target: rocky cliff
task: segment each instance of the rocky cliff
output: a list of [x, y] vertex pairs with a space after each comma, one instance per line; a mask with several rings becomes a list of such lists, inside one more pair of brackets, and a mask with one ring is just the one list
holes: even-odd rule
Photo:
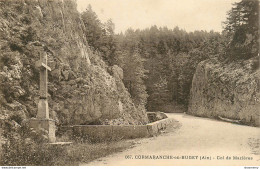
[[35, 117], [37, 113], [37, 105], [39, 97], [39, 70], [35, 67], [35, 63], [43, 52], [47, 52], [48, 56], [48, 64], [52, 70], [49, 74], [49, 81], [48, 85], [50, 116], [58, 122], [56, 123], [61, 125], [82, 124], [145, 124], [148, 120], [144, 109], [135, 106], [131, 98], [122, 81], [123, 75], [122, 69], [117, 66], [109, 67], [102, 59], [99, 54], [90, 50], [84, 35], [84, 26], [77, 10], [75, 1], [65, 0], [0, 0], [0, 80], [1, 84], [0, 93], [0, 119], [10, 119], [14, 122], [19, 124], [25, 119]]
[[200, 63], [197, 68], [193, 79], [190, 99], [188, 112], [194, 115], [207, 117], [222, 118], [233, 120], [246, 124], [256, 126], [260, 126], [260, 118], [259, 120], [260, 112], [260, 83], [260, 71], [256, 69], [255, 64], [256, 66], [259, 58], [253, 58], [248, 60], [242, 61], [237, 61], [229, 64], [221, 63], [215, 60], [207, 60]]

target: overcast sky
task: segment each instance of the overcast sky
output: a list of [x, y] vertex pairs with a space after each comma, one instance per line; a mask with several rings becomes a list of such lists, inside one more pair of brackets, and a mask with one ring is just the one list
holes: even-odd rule
[[130, 27], [134, 29], [143, 29], [155, 25], [159, 27], [167, 26], [169, 28], [173, 28], [177, 26], [188, 31], [201, 30], [205, 30], [209, 31], [211, 30], [218, 31], [222, 31], [222, 21], [225, 21], [227, 11], [231, 9], [233, 3], [239, 0], [77, 0], [78, 4], [78, 9], [80, 12], [85, 10], [89, 3], [92, 7], [92, 8], [97, 14], [100, 20], [105, 23], [110, 17], [115, 24], [115, 33], [123, 32]]

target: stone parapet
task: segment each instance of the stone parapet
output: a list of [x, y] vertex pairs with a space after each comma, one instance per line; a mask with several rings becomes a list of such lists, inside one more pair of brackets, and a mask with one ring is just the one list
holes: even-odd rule
[[91, 138], [106, 139], [114, 137], [128, 139], [139, 138], [150, 137], [158, 135], [162, 130], [166, 129], [169, 124], [173, 122], [173, 119], [169, 118], [168, 118], [144, 125], [76, 125], [71, 127], [73, 135], [76, 136], [83, 136], [87, 138]]

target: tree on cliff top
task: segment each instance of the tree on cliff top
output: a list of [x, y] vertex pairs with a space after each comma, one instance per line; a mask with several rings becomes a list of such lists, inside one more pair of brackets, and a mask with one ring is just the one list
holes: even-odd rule
[[227, 54], [228, 54], [234, 59], [239, 58], [243, 58], [245, 59], [257, 56], [257, 55], [259, 51], [259, 36], [258, 32], [259, 28], [259, 1], [257, 0], [243, 0], [239, 2], [234, 4], [233, 3], [234, 7], [229, 11], [228, 15], [227, 20], [228, 21], [224, 22], [225, 26], [225, 31], [226, 31], [229, 38], [230, 38], [230, 42], [227, 48]]
[[110, 65], [114, 65], [114, 58], [116, 47], [114, 35], [114, 32], [115, 26], [111, 19], [109, 19], [106, 23], [102, 23], [99, 19], [97, 15], [92, 9], [91, 5], [88, 5], [87, 9], [82, 13], [82, 19], [85, 26], [85, 35], [88, 42], [88, 45], [92, 47], [93, 49], [98, 51], [101, 52], [101, 55], [106, 62]]

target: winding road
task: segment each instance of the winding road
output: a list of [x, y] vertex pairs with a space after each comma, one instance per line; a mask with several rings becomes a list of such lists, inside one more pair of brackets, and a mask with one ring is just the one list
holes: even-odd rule
[[84, 165], [98, 166], [102, 165], [111, 166], [126, 166], [139, 165], [143, 166], [160, 165], [226, 165], [260, 166], [259, 142], [260, 138], [260, 128], [240, 125], [204, 118], [196, 117], [184, 114], [167, 114], [169, 118], [177, 120], [180, 125], [179, 128], [152, 138], [138, 139], [136, 144], [133, 148], [96, 160]]

